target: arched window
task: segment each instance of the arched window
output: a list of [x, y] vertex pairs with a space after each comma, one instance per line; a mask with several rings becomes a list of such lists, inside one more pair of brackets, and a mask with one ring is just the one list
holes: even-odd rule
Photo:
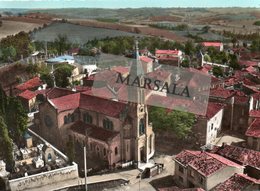
[[118, 153], [118, 149], [119, 148], [115, 147], [115, 155], [119, 154]]
[[139, 125], [139, 135], [143, 135], [145, 132], [145, 123], [143, 117], [141, 120], [140, 118]]
[[92, 117], [89, 113], [85, 113], [84, 115], [84, 119], [83, 119], [85, 123], [92, 124], [92, 120], [93, 121]]
[[68, 117], [66, 116], [64, 116], [64, 124], [67, 124], [68, 122]]
[[50, 161], [52, 160], [52, 157], [50, 153], [49, 152], [47, 160]]
[[103, 126], [104, 128], [109, 130], [113, 130], [113, 122], [108, 119], [104, 119], [103, 122]]
[[106, 156], [106, 149], [104, 147], [103, 151], [103, 155]]

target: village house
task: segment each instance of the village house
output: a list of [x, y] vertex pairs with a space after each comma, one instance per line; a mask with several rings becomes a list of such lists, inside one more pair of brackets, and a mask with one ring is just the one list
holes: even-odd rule
[[207, 49], [207, 48], [212, 47], [219, 51], [223, 51], [224, 50], [224, 46], [222, 42], [203, 42], [202, 45], [204, 47]]
[[162, 50], [156, 49], [155, 52], [155, 56], [161, 65], [162, 64], [166, 64], [178, 66], [181, 61], [182, 61], [183, 57], [183, 52], [179, 50]]
[[36, 110], [36, 98], [37, 94], [34, 92], [29, 90], [25, 90], [25, 91], [19, 94], [18, 97], [20, 99], [23, 106], [27, 112], [31, 112]]
[[244, 174], [234, 174], [234, 175], [224, 182], [219, 184], [219, 185], [212, 189], [212, 191], [221, 191], [226, 190], [233, 191], [237, 190], [238, 191], [251, 191], [255, 190], [255, 191], [260, 189], [260, 181], [250, 177]]
[[223, 144], [222, 146], [218, 147], [216, 147], [209, 152], [211, 152], [222, 156], [245, 167], [245, 169], [244, 173], [251, 177], [258, 179], [260, 178], [260, 159], [259, 161], [260, 156], [260, 152], [258, 151], [251, 150], [249, 149], [231, 145]]
[[206, 190], [210, 190], [220, 183], [224, 182], [236, 173], [243, 173], [244, 168], [242, 166], [235, 163], [221, 156], [203, 151], [195, 151], [185, 150], [180, 153], [174, 158], [175, 164], [175, 173], [174, 171], [175, 176], [174, 178], [178, 185], [182, 187], [188, 188], [192, 188], [197, 187], [202, 188]]
[[250, 148], [254, 150], [260, 151], [260, 118], [258, 118], [254, 120], [250, 125], [247, 130], [245, 134], [247, 137], [247, 143]]
[[213, 143], [219, 134], [221, 130], [223, 118], [224, 109], [224, 105], [222, 104], [217, 103], [209, 102], [207, 107], [207, 111], [205, 116], [197, 116], [197, 123], [194, 125], [193, 130], [194, 134], [197, 138], [199, 143], [201, 146]]

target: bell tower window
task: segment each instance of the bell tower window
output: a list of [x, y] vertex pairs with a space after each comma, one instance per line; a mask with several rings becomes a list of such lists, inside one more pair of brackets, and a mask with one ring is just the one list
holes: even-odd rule
[[139, 136], [143, 135], [145, 132], [145, 123], [143, 117], [141, 120], [140, 118], [139, 125]]

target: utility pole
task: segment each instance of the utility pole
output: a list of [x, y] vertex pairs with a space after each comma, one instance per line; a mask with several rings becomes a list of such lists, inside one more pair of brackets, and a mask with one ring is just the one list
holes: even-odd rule
[[84, 147], [84, 165], [85, 179], [85, 191], [87, 191], [87, 166], [86, 153], [86, 144]]

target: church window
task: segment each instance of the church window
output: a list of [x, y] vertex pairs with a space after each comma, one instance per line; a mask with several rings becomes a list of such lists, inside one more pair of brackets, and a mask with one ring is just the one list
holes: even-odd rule
[[119, 148], [115, 147], [115, 155], [119, 154], [118, 153], [118, 149]]
[[66, 116], [64, 116], [64, 124], [67, 124], [68, 122], [68, 117]]
[[140, 136], [144, 134], [145, 132], [145, 125], [143, 117], [141, 120], [140, 118], [139, 125], [139, 134]]
[[92, 116], [88, 113], [85, 113], [84, 115], [84, 119], [83, 119], [85, 123], [92, 124], [93, 120]]
[[109, 130], [113, 130], [113, 122], [106, 118], [106, 119], [103, 120], [103, 126], [104, 128]]

